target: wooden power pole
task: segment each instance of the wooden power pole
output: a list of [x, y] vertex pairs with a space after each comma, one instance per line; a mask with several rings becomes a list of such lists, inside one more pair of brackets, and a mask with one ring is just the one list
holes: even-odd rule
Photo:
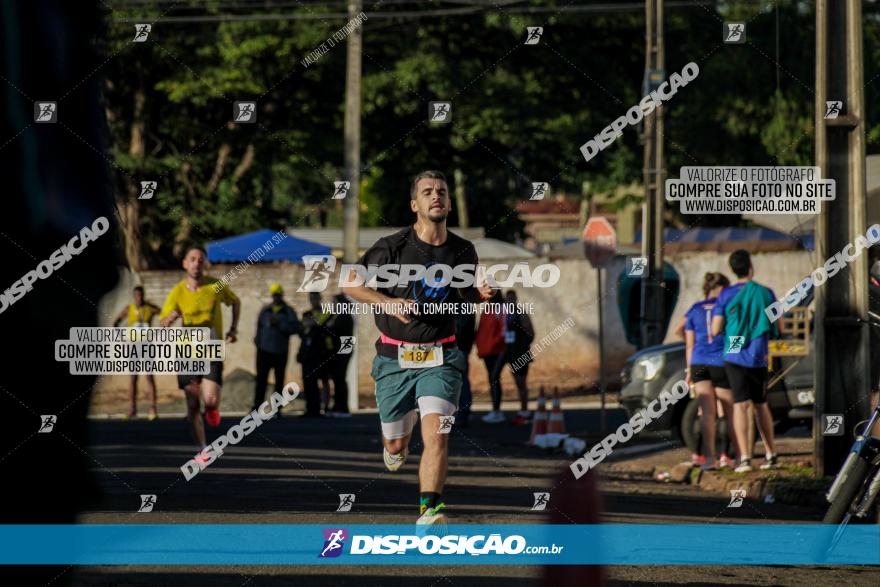
[[[344, 163], [346, 180], [350, 182], [349, 190], [344, 201], [343, 216], [343, 260], [347, 263], [354, 263], [358, 260], [359, 226], [360, 145], [361, 117], [362, 40], [362, 25], [354, 28], [347, 38], [346, 83], [344, 130]], [[357, 411], [359, 407], [358, 365], [359, 361], [358, 345], [355, 344], [346, 374], [348, 390], [348, 404], [353, 411]], [[348, 11], [349, 23], [362, 12], [362, 0], [348, 0]], [[354, 327], [357, 334], [359, 317], [354, 315]]]
[[[816, 76], [815, 113], [816, 165], [820, 167], [823, 178], [836, 180], [836, 200], [823, 202], [817, 225], [816, 251], [818, 267], [866, 230], [865, 116], [863, 87], [862, 20], [860, 0], [818, 0], [816, 7]], [[815, 291], [815, 375], [814, 459], [818, 475], [836, 475], [851, 443], [853, 426], [868, 413], [869, 375], [868, 285], [868, 253], [863, 253]], [[823, 414], [842, 414], [844, 418], [844, 436], [823, 436]], [[841, 111], [837, 118], [825, 118], [827, 101], [843, 101]]]
[[[344, 201], [343, 220], [343, 239], [344, 263], [355, 263], [358, 257], [359, 201], [361, 108], [362, 42], [361, 26], [357, 26], [347, 36], [347, 47], [344, 132], [344, 161], [346, 180], [350, 182], [350, 187]], [[348, 0], [349, 22], [362, 12], [362, 0]]]
[[[641, 306], [640, 311], [641, 325], [640, 348], [662, 343], [665, 336], [664, 320], [663, 250], [664, 170], [663, 133], [664, 129], [663, 106], [644, 118], [644, 154], [643, 175], [645, 187], [645, 202], [643, 218], [642, 241], [643, 256], [647, 258], [647, 270], [641, 284]], [[664, 16], [664, 0], [646, 0], [646, 54], [645, 95], [665, 78]]]

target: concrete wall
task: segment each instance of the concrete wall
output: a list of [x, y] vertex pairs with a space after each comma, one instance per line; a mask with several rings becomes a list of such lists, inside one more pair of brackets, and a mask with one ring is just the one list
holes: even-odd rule
[[[521, 303], [535, 303], [532, 318], [536, 333], [536, 343], [570, 317], [575, 325], [537, 354], [530, 368], [529, 382], [532, 386], [545, 385], [569, 389], [591, 387], [598, 375], [598, 313], [596, 273], [585, 261], [578, 259], [557, 260], [561, 275], [559, 283], [553, 288], [516, 288]], [[308, 307], [307, 294], [295, 293], [302, 280], [303, 266], [288, 264], [256, 264], [229, 283], [243, 301], [238, 343], [228, 346], [225, 373], [240, 368], [253, 373], [255, 361], [254, 338], [257, 314], [262, 305], [269, 302], [268, 285], [279, 281], [286, 289], [286, 297], [300, 316]], [[616, 278], [624, 268], [625, 257], [614, 258], [603, 274], [606, 363], [606, 375], [614, 381], [625, 360], [636, 349], [626, 342], [617, 305]], [[721, 270], [731, 278], [724, 253], [684, 253], [669, 259], [679, 272], [682, 287], [672, 323], [672, 327], [691, 304], [702, 298], [701, 286], [704, 272]], [[100, 303], [105, 326], [130, 301], [130, 288], [139, 283], [145, 287], [147, 299], [161, 306], [168, 292], [184, 275], [178, 271], [149, 271], [137, 275], [125, 274], [118, 288]], [[810, 254], [805, 252], [786, 252], [754, 256], [757, 279], [781, 295], [810, 271]], [[378, 334], [371, 318], [361, 317], [357, 323], [359, 388], [369, 404], [373, 388], [369, 369], [375, 353], [373, 346]], [[488, 386], [485, 367], [474, 351], [470, 358], [471, 380], [481, 400]], [[287, 371], [288, 380], [301, 382], [300, 366], [294, 358], [299, 346], [299, 337], [293, 337]], [[515, 396], [512, 378], [506, 370], [504, 382], [506, 398]], [[233, 265], [214, 265], [209, 274], [220, 279]], [[107, 378], [101, 386], [125, 387], [125, 378]], [[173, 377], [161, 377], [160, 387], [174, 386]], [[230, 325], [231, 311], [224, 308], [224, 326]], [[535, 258], [529, 261], [531, 267], [546, 263], [546, 259]], [[332, 285], [323, 297], [327, 302], [336, 291]]]
[[[700, 252], [698, 253], [682, 253], [672, 256], [669, 260], [679, 273], [680, 285], [680, 293], [667, 336], [666, 342], [679, 340], [673, 331], [680, 319], [693, 303], [703, 299], [702, 285], [705, 272], [720, 271], [732, 281], [736, 278], [727, 264], [728, 253]], [[787, 251], [752, 255], [756, 281], [771, 288], [778, 298], [793, 287], [814, 269], [814, 253], [807, 251]]]

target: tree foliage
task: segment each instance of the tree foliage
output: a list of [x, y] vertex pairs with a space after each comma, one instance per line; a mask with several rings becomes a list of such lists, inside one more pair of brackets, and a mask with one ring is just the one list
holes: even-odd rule
[[[105, 94], [121, 217], [126, 220], [127, 255], [138, 269], [172, 264], [186, 242], [210, 240], [263, 227], [316, 226], [323, 208], [330, 224], [341, 225], [340, 203], [330, 200], [334, 181], [343, 178], [343, 127], [345, 76], [345, 42], [338, 43], [308, 68], [300, 61], [346, 23], [335, 17], [290, 20], [174, 23], [159, 18], [166, 6], [126, 5], [114, 8], [106, 45]], [[362, 225], [403, 225], [411, 220], [407, 198], [410, 176], [425, 167], [462, 172], [471, 225], [486, 227], [487, 235], [511, 240], [519, 229], [514, 206], [527, 195], [532, 181], [549, 181], [553, 191], [579, 194], [585, 181], [598, 191], [642, 179], [642, 147], [639, 129], [628, 128], [616, 142], [587, 164], [578, 148], [640, 100], [644, 70], [644, 16], [642, 12], [527, 14], [492, 5], [477, 13], [440, 17], [369, 19], [363, 24]], [[666, 51], [667, 75], [696, 60], [701, 74], [665, 105], [667, 169], [671, 178], [682, 165], [805, 165], [813, 160], [814, 16], [810, 2], [780, 2], [777, 55], [777, 14], [771, 3], [720, 2], [713, 8], [698, 4], [667, 9]], [[865, 47], [869, 149], [877, 152], [880, 134], [878, 122], [880, 35], [876, 11], [866, 8]], [[260, 14], [279, 13], [313, 17], [339, 10], [338, 3], [260, 8]], [[722, 22], [730, 17], [748, 21], [748, 44], [722, 45]], [[231, 124], [233, 101], [257, 100], [258, 122], [252, 125]], [[428, 101], [451, 100], [454, 121], [444, 125], [428, 123]], [[133, 25], [116, 21], [127, 16], [155, 23], [147, 43], [132, 43]], [[197, 4], [172, 14], [227, 14], [229, 10], [217, 1]], [[140, 180], [158, 179], [158, 193], [153, 200], [136, 200]], [[526, 26], [544, 25], [544, 33], [538, 45], [523, 45]], [[383, 4], [379, 11], [414, 10], [411, 5]]]

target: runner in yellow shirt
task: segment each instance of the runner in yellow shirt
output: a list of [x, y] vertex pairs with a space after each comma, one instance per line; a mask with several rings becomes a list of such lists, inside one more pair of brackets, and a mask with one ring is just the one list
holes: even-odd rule
[[[159, 311], [158, 306], [144, 300], [144, 287], [136, 286], [133, 290], [134, 302], [122, 310], [114, 322], [114, 326], [118, 326], [120, 322], [127, 319], [127, 326], [134, 328], [143, 328], [150, 327], [152, 319]], [[157, 400], [155, 378], [148, 372], [145, 376], [150, 396], [151, 404], [148, 419], [154, 421], [157, 417]], [[131, 419], [137, 416], [137, 374], [131, 374], [129, 386], [130, 408], [127, 418]]]
[[[180, 317], [184, 327], [211, 327], [211, 339], [218, 339], [224, 331], [220, 303], [232, 306], [232, 325], [224, 337], [229, 344], [235, 342], [240, 312], [240, 300], [229, 288], [217, 280], [204, 274], [207, 258], [205, 250], [199, 247], [192, 247], [187, 250], [182, 264], [187, 277], [176, 285], [169, 294], [163, 306], [160, 323], [162, 327], [169, 327]], [[200, 400], [205, 404], [204, 420], [212, 427], [219, 425], [221, 418], [219, 410], [221, 391], [223, 365], [221, 361], [212, 361], [209, 374], [203, 376], [195, 375], [178, 375], [178, 386], [185, 391], [187, 405], [187, 418], [192, 429], [192, 433], [200, 451], [196, 456], [197, 460], [207, 460], [201, 451], [207, 445], [200, 407]]]

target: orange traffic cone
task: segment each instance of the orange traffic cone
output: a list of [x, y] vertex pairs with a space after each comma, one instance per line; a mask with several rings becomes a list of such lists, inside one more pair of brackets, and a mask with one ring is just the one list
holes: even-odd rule
[[529, 442], [530, 445], [534, 445], [536, 437], [540, 435], [546, 434], [548, 422], [547, 423], [546, 401], [544, 387], [541, 385], [537, 405], [537, 409], [534, 414], [533, 421], [533, 425]]
[[555, 433], [564, 434], [566, 431], [565, 423], [563, 414], [561, 410], [561, 402], [559, 394], [558, 387], [555, 386], [552, 403], [552, 411], [549, 416], [548, 431], [550, 433]]

